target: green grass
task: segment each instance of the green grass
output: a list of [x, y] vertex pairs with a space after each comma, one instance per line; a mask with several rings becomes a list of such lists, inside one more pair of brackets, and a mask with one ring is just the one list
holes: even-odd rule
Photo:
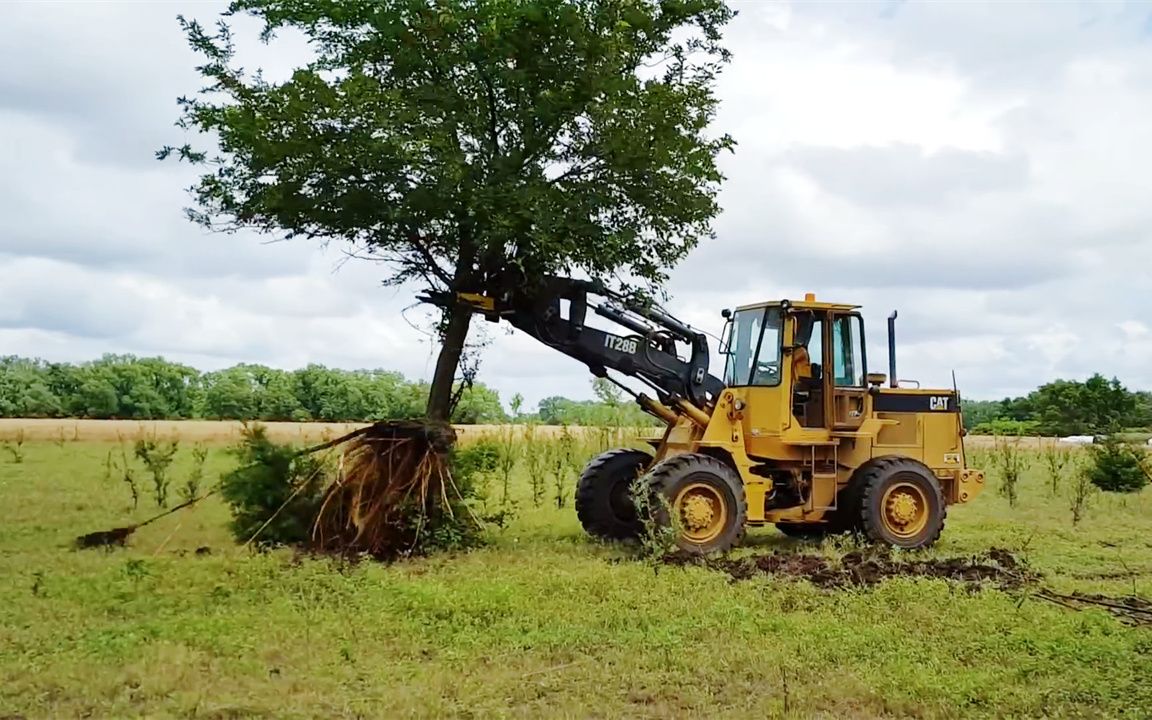
[[[598, 545], [584, 538], [571, 509], [533, 508], [522, 471], [516, 477], [518, 516], [485, 550], [381, 566], [296, 558], [289, 551], [255, 555], [230, 540], [226, 508], [214, 499], [141, 530], [124, 550], [73, 551], [68, 545], [75, 535], [144, 518], [154, 511], [144, 477], [141, 509], [132, 516], [123, 483], [103, 480], [106, 443], [28, 443], [23, 463], [0, 462], [0, 716], [51, 717], [573, 717], [1149, 717], [1152, 711], [1152, 630], [1127, 628], [1100, 611], [1077, 612], [993, 590], [970, 591], [938, 580], [902, 579], [860, 591], [823, 591], [801, 581], [764, 578], [740, 583], [703, 568], [654, 567], [623, 548]], [[1013, 509], [991, 488], [969, 506], [953, 508], [936, 555], [972, 554], [996, 545], [1022, 552], [1057, 590], [1152, 594], [1152, 492], [1124, 499], [1096, 497], [1084, 522], [1073, 528], [1065, 496], [1050, 497], [1036, 458]], [[766, 528], [753, 532], [741, 553], [814, 550]], [[207, 465], [209, 481], [231, 465], [222, 448], [213, 448]], [[173, 468], [173, 486], [182, 482], [191, 452], [182, 447]], [[829, 543], [817, 550], [836, 554], [846, 548]]]

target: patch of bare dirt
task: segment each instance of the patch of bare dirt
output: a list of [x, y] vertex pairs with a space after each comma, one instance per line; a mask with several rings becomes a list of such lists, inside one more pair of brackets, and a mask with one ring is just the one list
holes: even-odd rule
[[674, 565], [698, 564], [729, 574], [734, 580], [745, 580], [756, 576], [767, 575], [806, 580], [820, 588], [840, 588], [873, 586], [887, 579], [897, 577], [923, 577], [945, 579], [972, 586], [987, 585], [1006, 590], [1018, 589], [1035, 583], [1040, 577], [1009, 551], [1001, 548], [993, 548], [983, 553], [967, 557], [911, 559], [900, 559], [887, 549], [853, 551], [837, 558], [811, 554], [774, 552], [769, 554], [720, 559], [696, 558], [680, 554], [668, 555], [664, 562]]

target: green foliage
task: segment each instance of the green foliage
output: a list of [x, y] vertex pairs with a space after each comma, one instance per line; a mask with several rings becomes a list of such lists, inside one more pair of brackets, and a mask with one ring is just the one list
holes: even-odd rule
[[570, 494], [569, 489], [572, 484], [572, 476], [581, 460], [577, 453], [576, 441], [568, 426], [563, 426], [560, 433], [548, 442], [546, 454], [549, 469], [553, 475], [554, 485], [554, 493], [553, 497], [557, 508], [565, 508]]
[[1073, 459], [1072, 452], [1069, 448], [1059, 446], [1055, 441], [1044, 447], [1041, 453], [1048, 481], [1051, 496], [1056, 496], [1062, 475]]
[[529, 423], [522, 428], [522, 440], [524, 447], [525, 466], [531, 490], [532, 505], [537, 508], [541, 507], [546, 493], [546, 478], [548, 459], [545, 450], [544, 439], [539, 436], [536, 425]]
[[475, 497], [486, 508], [491, 495], [491, 479], [499, 464], [501, 452], [499, 444], [490, 438], [481, 438], [474, 442], [466, 445], [456, 444], [450, 453], [449, 462], [453, 479], [463, 495]]
[[514, 504], [511, 493], [511, 483], [513, 473], [519, 461], [520, 447], [515, 427], [509, 425], [501, 428], [497, 437], [499, 452], [497, 468], [501, 481], [501, 508], [505, 511], [511, 510]]
[[16, 432], [12, 440], [5, 441], [3, 447], [10, 455], [13, 463], [19, 464], [23, 462], [25, 457], [23, 446], [25, 441], [25, 434], [23, 428], [19, 428]]
[[[177, 515], [141, 529], [127, 548], [81, 556], [61, 549], [60, 539], [120, 522], [124, 497], [100, 481], [108, 444], [82, 441], [64, 446], [29, 440], [25, 464], [0, 463], [0, 594], [4, 616], [0, 671], [4, 678], [3, 713], [28, 717], [172, 717], [200, 715], [287, 717], [574, 717], [803, 717], [814, 714], [883, 718], [1145, 718], [1152, 703], [1152, 637], [1146, 629], [1129, 629], [1101, 611], [1076, 612], [1029, 596], [989, 588], [971, 593], [946, 580], [906, 578], [859, 590], [823, 591], [801, 580], [731, 581], [728, 575], [702, 567], [675, 568], [633, 560], [631, 549], [592, 542], [583, 536], [570, 508], [532, 507], [526, 467], [517, 468], [512, 490], [525, 509], [487, 550], [451, 559], [435, 556], [388, 564], [230, 551], [229, 506], [213, 496], [197, 506], [194, 521]], [[1023, 511], [1015, 512], [991, 490], [950, 514], [944, 542], [925, 557], [968, 557], [1001, 546], [1021, 555], [1059, 592], [1152, 596], [1148, 539], [1152, 534], [1152, 489], [1120, 499], [1095, 495], [1101, 507], [1073, 529], [1067, 496], [1071, 474], [1053, 499], [1035, 449], [1034, 460], [1018, 486]], [[853, 547], [796, 545], [771, 528], [751, 528], [742, 556], [816, 552], [833, 560]], [[229, 468], [233, 460], [213, 447], [206, 469], [210, 478]], [[169, 472], [183, 479], [192, 463], [183, 447]], [[785, 712], [781, 674], [764, 667], [786, 667], [790, 712]], [[137, 681], [148, 692], [126, 692]], [[732, 688], [757, 688], [753, 697]]]
[[123, 438], [120, 439], [121, 471], [121, 479], [127, 487], [130, 494], [133, 512], [138, 509], [140, 494], [140, 490], [137, 483], [135, 470], [132, 466], [129, 458]]
[[179, 440], [163, 442], [154, 437], [138, 439], [135, 445], [135, 456], [142, 461], [146, 469], [152, 477], [153, 483], [153, 494], [157, 507], [168, 507], [168, 489], [170, 481], [168, 470], [178, 450]]
[[[466, 291], [501, 292], [552, 274], [580, 274], [640, 291], [653, 291], [667, 278], [667, 270], [712, 232], [722, 175], [716, 157], [735, 145], [729, 136], [710, 134], [718, 103], [712, 87], [729, 54], [720, 45], [720, 30], [734, 14], [722, 0], [595, 2], [560, 0], [405, 0], [234, 0], [225, 16], [249, 15], [262, 25], [265, 42], [286, 29], [305, 38], [315, 56], [280, 83], [236, 65], [237, 45], [225, 18], [212, 31], [180, 16], [189, 44], [204, 60], [197, 68], [205, 82], [198, 95], [181, 97], [179, 126], [213, 139], [215, 148], [164, 147], [157, 156], [178, 158], [206, 170], [192, 190], [196, 202], [188, 217], [210, 229], [250, 229], [290, 237], [334, 239], [362, 254], [382, 259], [388, 285], [413, 284], [436, 295]], [[451, 387], [466, 339], [471, 312], [449, 302], [435, 326], [443, 342], [427, 407], [429, 417], [446, 418]]]
[[[0, 417], [68, 417], [178, 420], [188, 418], [231, 420], [351, 422], [413, 418], [422, 414], [429, 389], [426, 383], [408, 381], [401, 373], [379, 370], [338, 370], [314, 364], [291, 372], [254, 364], [242, 364], [222, 370], [204, 373], [158, 358], [142, 358], [109, 355], [96, 362], [77, 365], [57, 364], [11, 357], [0, 359]], [[464, 391], [453, 422], [464, 424], [501, 423], [507, 419], [497, 393], [479, 382]]]
[[245, 427], [241, 442], [232, 450], [241, 465], [224, 475], [220, 483], [221, 495], [231, 508], [232, 516], [231, 528], [235, 538], [242, 543], [253, 542], [261, 546], [301, 544], [310, 537], [325, 480], [322, 461], [313, 455], [298, 456], [294, 447], [271, 442], [263, 425]]
[[1011, 436], [1030, 436], [1038, 433], [1038, 423], [1030, 420], [1017, 420], [1000, 418], [980, 423], [972, 429], [972, 433], [980, 435]]
[[1069, 508], [1072, 513], [1072, 522], [1075, 527], [1083, 519], [1091, 499], [1099, 490], [1092, 481], [1090, 467], [1084, 467], [1073, 476], [1073, 482], [1069, 492]]
[[558, 396], [550, 396], [539, 401], [537, 418], [542, 424], [605, 427], [647, 427], [656, 426], [659, 421], [646, 413], [633, 403], [629, 402], [613, 405], [597, 400], [578, 401]]
[[1131, 493], [1139, 491], [1149, 484], [1152, 467], [1147, 453], [1144, 449], [1127, 444], [1112, 436], [1098, 438], [1096, 443], [1090, 446], [1090, 462], [1085, 471], [1092, 484], [1101, 490], [1108, 492]]
[[1111, 433], [1123, 428], [1152, 427], [1152, 393], [1128, 391], [1115, 377], [1109, 380], [1097, 373], [1084, 381], [1058, 380], [1041, 386], [1027, 396], [999, 401], [964, 401], [965, 423], [976, 434], [1037, 434], [1063, 436]]
[[514, 265], [533, 275], [577, 268], [603, 278], [617, 272], [652, 281], [663, 280], [663, 268], [684, 256], [709, 230], [721, 175], [715, 157], [734, 144], [728, 136], [707, 137], [717, 103], [711, 86], [729, 55], [719, 46], [719, 31], [734, 14], [719, 0], [572, 3], [565, 0], [447, 1], [436, 4], [366, 0], [237, 0], [230, 8], [264, 23], [266, 39], [287, 28], [304, 34], [317, 56], [282, 83], [271, 83], [232, 64], [236, 50], [231, 30], [222, 20], [213, 34], [194, 21], [180, 20], [193, 50], [205, 57], [198, 69], [208, 82], [198, 97], [183, 97], [181, 126], [210, 134], [219, 143], [216, 151], [168, 147], [158, 155], [211, 166], [194, 190], [199, 209], [189, 213], [202, 223], [343, 240], [388, 257], [395, 282], [410, 280], [455, 290]]
[[192, 466], [180, 490], [181, 498], [185, 501], [190, 501], [200, 496], [201, 486], [204, 476], [204, 469], [208, 456], [208, 448], [203, 444], [198, 444], [192, 448]]
[[1021, 476], [1028, 468], [1030, 463], [1028, 455], [1020, 447], [1018, 439], [1009, 440], [998, 437], [992, 453], [992, 461], [999, 475], [1001, 482], [999, 489], [1000, 494], [1007, 499], [1011, 506], [1015, 506], [1018, 499], [1017, 485]]

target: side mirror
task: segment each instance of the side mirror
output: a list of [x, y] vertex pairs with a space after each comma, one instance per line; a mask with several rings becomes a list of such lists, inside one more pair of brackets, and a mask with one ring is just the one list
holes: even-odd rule
[[718, 347], [718, 351], [720, 355], [728, 355], [730, 352], [730, 343], [731, 329], [733, 322], [729, 313], [726, 317], [725, 323], [721, 331]]
[[882, 373], [867, 373], [866, 380], [867, 384], [874, 387], [882, 386], [887, 381], [887, 376]]
[[730, 319], [732, 316], [732, 310], [727, 308], [721, 309], [721, 314], [724, 319]]

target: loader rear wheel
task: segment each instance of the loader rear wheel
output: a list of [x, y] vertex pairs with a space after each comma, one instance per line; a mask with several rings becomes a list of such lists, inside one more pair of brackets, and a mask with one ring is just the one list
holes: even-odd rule
[[626, 448], [621, 448], [605, 452], [593, 459], [586, 467], [578, 481], [575, 496], [575, 506], [578, 518], [586, 532], [593, 536], [608, 539], [620, 540], [638, 537], [643, 530], [643, 526], [632, 499], [632, 493], [637, 479], [652, 460], [652, 456], [644, 451]]
[[747, 504], [741, 480], [736, 471], [716, 458], [699, 453], [686, 453], [666, 459], [652, 468], [647, 477], [653, 517], [659, 527], [674, 529], [676, 545], [685, 552], [700, 555], [726, 551], [743, 540], [747, 518]]
[[878, 458], [860, 467], [858, 480], [860, 491], [860, 516], [861, 526], [866, 536], [875, 541], [906, 549], [924, 548], [934, 543], [941, 534], [946, 516], [946, 507], [940, 486], [931, 470], [919, 462], [908, 458]]

